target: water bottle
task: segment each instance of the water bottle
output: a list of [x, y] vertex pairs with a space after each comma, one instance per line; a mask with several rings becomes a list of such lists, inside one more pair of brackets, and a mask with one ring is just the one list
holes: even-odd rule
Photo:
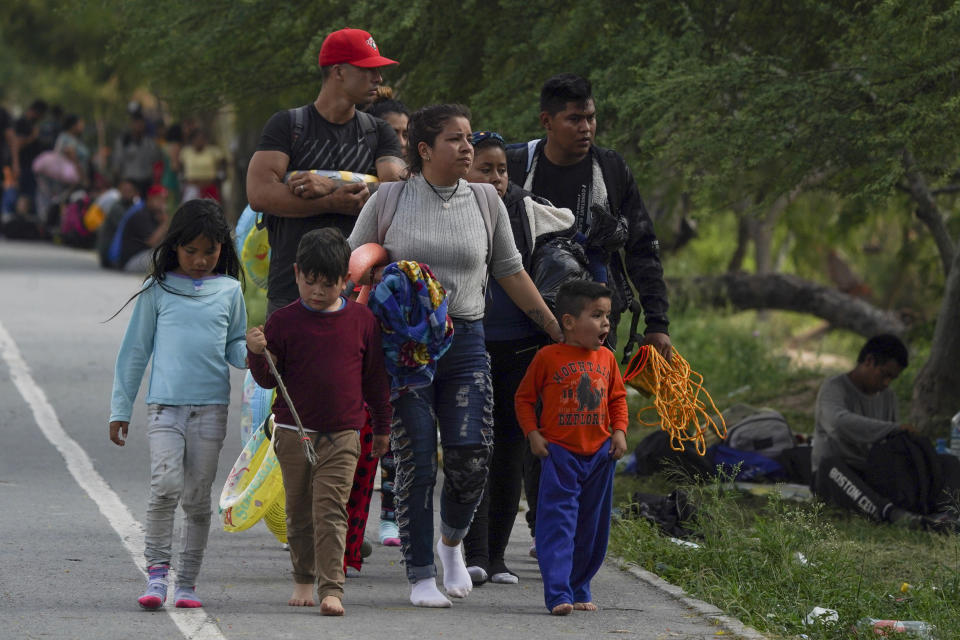
[[903, 635], [904, 638], [918, 638], [924, 640], [935, 640], [935, 627], [927, 622], [911, 620], [882, 620], [868, 617], [860, 620], [856, 626], [858, 630], [874, 636], [883, 637]]
[[951, 420], [950, 439], [950, 453], [960, 458], [960, 412], [956, 413]]

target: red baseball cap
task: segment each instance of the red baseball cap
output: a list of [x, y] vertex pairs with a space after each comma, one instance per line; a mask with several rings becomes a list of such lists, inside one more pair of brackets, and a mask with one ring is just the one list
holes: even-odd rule
[[149, 187], [147, 193], [147, 197], [158, 196], [163, 196], [165, 197], [169, 194], [166, 188], [159, 184], [154, 184]]
[[345, 28], [331, 33], [323, 41], [319, 55], [319, 66], [323, 67], [338, 64], [349, 64], [357, 67], [368, 68], [375, 68], [390, 65], [398, 64], [398, 62], [387, 58], [380, 55], [376, 42], [368, 32], [358, 29]]

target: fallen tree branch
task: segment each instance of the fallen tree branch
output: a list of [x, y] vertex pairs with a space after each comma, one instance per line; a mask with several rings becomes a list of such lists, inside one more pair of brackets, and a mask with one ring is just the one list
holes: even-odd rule
[[726, 273], [722, 275], [668, 280], [672, 306], [688, 306], [733, 307], [737, 309], [757, 309], [784, 310], [810, 314], [828, 321], [833, 327], [846, 329], [864, 336], [871, 336], [881, 333], [903, 335], [907, 328], [905, 321], [896, 312], [881, 309], [862, 299], [843, 293], [836, 289], [787, 274], [766, 274]]

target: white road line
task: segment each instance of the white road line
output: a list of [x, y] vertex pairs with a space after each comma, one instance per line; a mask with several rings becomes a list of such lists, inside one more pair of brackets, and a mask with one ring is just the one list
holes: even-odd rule
[[[31, 409], [38, 426], [47, 439], [62, 455], [69, 471], [79, 485], [97, 505], [100, 511], [119, 536], [138, 569], [146, 575], [143, 566], [143, 555], [144, 539], [143, 526], [135, 519], [119, 497], [95, 469], [89, 457], [76, 441], [71, 438], [63, 428], [54, 409], [42, 389], [33, 379], [29, 368], [12, 337], [0, 322], [0, 355], [7, 364], [14, 384]], [[201, 609], [175, 609], [168, 597], [169, 606], [164, 608], [187, 640], [226, 640], [213, 618]]]

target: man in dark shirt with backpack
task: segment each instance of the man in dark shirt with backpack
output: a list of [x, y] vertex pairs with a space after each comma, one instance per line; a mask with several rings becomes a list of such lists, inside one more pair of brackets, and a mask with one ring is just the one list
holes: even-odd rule
[[589, 80], [569, 73], [561, 73], [547, 80], [540, 93], [540, 121], [546, 132], [545, 139], [532, 141], [525, 145], [512, 145], [507, 151], [509, 179], [558, 207], [570, 208], [575, 215], [579, 241], [584, 245], [593, 279], [607, 284], [615, 293], [608, 346], [616, 348], [616, 326], [620, 315], [629, 308], [633, 297], [630, 281], [636, 289], [646, 320], [645, 340], [667, 359], [671, 353], [671, 342], [668, 333], [668, 301], [659, 254], [659, 243], [629, 167], [619, 153], [593, 144], [596, 127], [596, 109]]
[[[271, 251], [267, 293], [269, 314], [295, 300], [297, 293], [293, 270], [296, 249], [303, 234], [315, 228], [333, 226], [349, 237], [356, 217], [370, 193], [365, 183], [339, 184], [328, 178], [307, 172], [313, 168], [376, 174], [381, 182], [398, 180], [405, 167], [400, 144], [394, 130], [385, 122], [355, 109], [372, 101], [382, 80], [380, 68], [398, 63], [382, 56], [369, 33], [358, 29], [342, 29], [332, 33], [324, 40], [319, 56], [322, 84], [318, 97], [312, 104], [275, 113], [264, 127], [258, 149], [251, 159], [247, 175], [247, 196], [252, 209], [265, 213]], [[304, 170], [286, 181], [284, 176], [292, 170]]]

